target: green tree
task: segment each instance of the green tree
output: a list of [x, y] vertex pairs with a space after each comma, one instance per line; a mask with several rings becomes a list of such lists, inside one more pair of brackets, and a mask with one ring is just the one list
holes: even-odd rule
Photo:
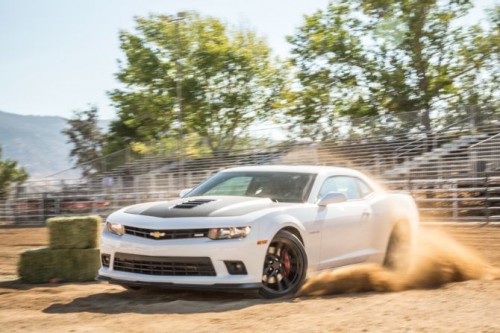
[[[171, 16], [156, 15], [136, 19], [137, 24], [135, 33], [121, 31], [120, 36], [121, 48], [126, 56], [116, 77], [124, 84], [123, 88], [112, 90], [109, 94], [118, 112], [118, 120], [112, 123], [110, 130], [109, 150], [115, 150], [136, 142], [154, 141], [169, 137], [175, 138], [193, 133], [198, 136], [203, 144], [215, 155], [226, 153], [235, 147], [238, 139], [245, 136], [250, 126], [258, 120], [268, 116], [283, 84], [281, 72], [271, 58], [271, 50], [263, 40], [250, 31], [230, 29], [219, 20], [211, 17], [202, 17], [195, 13], [187, 13], [182, 20]], [[182, 99], [179, 107], [179, 95]]]
[[101, 170], [101, 164], [98, 159], [102, 156], [102, 149], [105, 141], [105, 137], [98, 125], [98, 109], [92, 105], [89, 109], [81, 111], [74, 111], [72, 118], [67, 121], [68, 127], [61, 132], [68, 137], [68, 143], [72, 143], [73, 147], [70, 152], [70, 157], [74, 159], [77, 167], [81, 168], [84, 176], [87, 177]]
[[[479, 24], [465, 25], [460, 22], [472, 6], [469, 0], [397, 0], [338, 0], [330, 3], [326, 9], [305, 17], [305, 21], [294, 36], [288, 37], [292, 47], [292, 61], [296, 68], [296, 88], [288, 93], [288, 98], [291, 102], [286, 113], [306, 130], [309, 124], [324, 123], [328, 129], [339, 116], [361, 117], [371, 115], [392, 114], [407, 111], [421, 111], [423, 115], [418, 125], [416, 119], [405, 120], [408, 126], [420, 125], [427, 132], [432, 132], [431, 111], [455, 106], [461, 103], [476, 103], [493, 99], [493, 90], [478, 89], [479, 85], [493, 87], [494, 76], [490, 73], [495, 63], [498, 71], [498, 23], [483, 27]], [[304, 131], [304, 135], [315, 137], [323, 135], [321, 129], [314, 131]]]
[[[500, 97], [498, 88], [500, 85], [500, 5], [497, 6], [487, 11], [489, 24], [489, 29], [484, 32], [484, 29], [479, 26], [474, 27], [477, 33], [475, 38], [480, 39], [482, 48], [481, 52], [484, 60], [479, 64], [468, 71], [460, 78], [459, 84], [465, 88], [460, 91], [460, 102], [469, 105], [492, 104], [498, 101]], [[479, 43], [471, 43], [470, 48], [476, 47]]]
[[0, 200], [5, 200], [7, 197], [12, 186], [21, 184], [28, 179], [28, 174], [23, 168], [18, 166], [16, 161], [6, 160], [2, 160], [2, 149], [0, 145]]

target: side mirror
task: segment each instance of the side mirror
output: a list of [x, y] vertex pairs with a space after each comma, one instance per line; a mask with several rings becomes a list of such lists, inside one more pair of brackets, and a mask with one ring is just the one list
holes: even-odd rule
[[181, 198], [185, 197], [188, 193], [192, 191], [192, 188], [186, 188], [188, 189], [184, 189], [180, 191], [179, 195]]
[[325, 207], [331, 204], [335, 203], [339, 203], [347, 201], [347, 198], [345, 194], [336, 192], [329, 192], [323, 197], [319, 200], [318, 205], [321, 206]]

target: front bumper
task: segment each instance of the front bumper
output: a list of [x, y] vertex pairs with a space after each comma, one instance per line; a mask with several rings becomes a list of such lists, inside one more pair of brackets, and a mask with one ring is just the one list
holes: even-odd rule
[[233, 284], [227, 284], [219, 283], [210, 285], [188, 284], [179, 284], [160, 282], [154, 282], [134, 281], [114, 279], [106, 276], [97, 275], [96, 280], [99, 281], [103, 281], [108, 282], [114, 284], [140, 287], [144, 286], [159, 287], [181, 289], [213, 290], [251, 290], [258, 289], [262, 287], [262, 283], [255, 283]]
[[[159, 285], [175, 287], [183, 287], [203, 286], [211, 288], [248, 289], [259, 288], [261, 284], [264, 260], [268, 245], [257, 245], [255, 239], [251, 235], [243, 239], [221, 240], [212, 240], [205, 238], [166, 240], [156, 240], [128, 235], [120, 236], [104, 232], [101, 239], [101, 253], [110, 255], [110, 267], [101, 267], [99, 271], [99, 279], [121, 284], [136, 285]], [[209, 257], [215, 271], [215, 276], [154, 275], [143, 274], [114, 270], [115, 253], [121, 253], [142, 256], [165, 257]], [[247, 273], [243, 275], [234, 275], [229, 273], [225, 261], [240, 261], [244, 263]]]

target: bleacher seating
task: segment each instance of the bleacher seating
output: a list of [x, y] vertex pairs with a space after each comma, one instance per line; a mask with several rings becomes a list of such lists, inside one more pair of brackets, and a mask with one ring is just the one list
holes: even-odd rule
[[[302, 164], [331, 165], [353, 167], [387, 180], [408, 179], [431, 179], [472, 177], [485, 168], [483, 164], [487, 164], [489, 169], [493, 168], [500, 169], [500, 163], [495, 158], [500, 152], [492, 151], [500, 141], [500, 136], [490, 139], [496, 132], [488, 132], [472, 135], [461, 135], [455, 131], [449, 131], [436, 136], [429, 140], [424, 136], [408, 138], [407, 136], [371, 137], [356, 140], [340, 141], [327, 141], [315, 143], [297, 143], [265, 148], [248, 152], [244, 151], [217, 157], [182, 158], [148, 156], [125, 164], [94, 179], [93, 183], [97, 190], [102, 186], [102, 177], [113, 177], [120, 181], [126, 173], [134, 178], [133, 190], [167, 189], [180, 186], [191, 187], [213, 173], [225, 168], [243, 165], [276, 164]], [[475, 145], [476, 156], [472, 158], [469, 148]], [[173, 179], [183, 179], [181, 184]], [[480, 161], [476, 157], [482, 157]]]

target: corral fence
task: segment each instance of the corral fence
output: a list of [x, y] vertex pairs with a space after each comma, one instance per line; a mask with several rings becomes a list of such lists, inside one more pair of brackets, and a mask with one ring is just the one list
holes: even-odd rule
[[494, 177], [463, 178], [455, 179], [424, 179], [389, 181], [385, 183], [389, 189], [397, 191], [403, 191], [412, 195], [417, 203], [422, 220], [429, 221], [470, 221], [495, 222], [500, 221], [500, 177]]
[[[353, 167], [369, 173], [393, 190], [409, 192], [416, 198], [423, 219], [429, 220], [478, 221], [499, 221], [500, 216], [500, 117], [497, 108], [464, 108], [435, 120], [436, 132], [428, 134], [417, 128], [409, 129], [405, 127], [405, 119], [422, 116], [417, 112], [352, 120], [346, 119], [338, 132], [332, 134], [332, 139], [319, 141], [307, 140], [290, 140], [289, 132], [272, 126], [259, 129], [260, 134], [255, 136], [254, 142], [247, 142], [246, 146], [218, 156], [202, 153], [191, 155], [174, 147], [153, 143], [142, 148], [146, 153], [141, 154], [127, 150], [120, 151], [97, 161], [103, 171], [91, 177], [76, 179], [56, 179], [52, 177], [29, 181], [13, 190], [7, 200], [0, 200], [0, 223], [35, 224], [44, 223], [47, 217], [67, 215], [98, 214], [104, 216], [121, 207], [146, 201], [156, 201], [178, 198], [180, 190], [192, 187], [213, 174], [228, 167], [249, 165], [284, 164], [329, 165]], [[363, 135], [363, 129], [371, 126], [375, 129], [371, 135]], [[271, 131], [275, 134], [279, 129], [281, 138], [269, 140]]]
[[[384, 182], [385, 186], [390, 190], [412, 194], [416, 201], [423, 221], [476, 221], [491, 222], [500, 221], [500, 177], [476, 177], [478, 178], [394, 180]], [[114, 211], [125, 206], [148, 201], [161, 201], [179, 198], [179, 187], [172, 187], [140, 192], [132, 191], [128, 192], [122, 191], [104, 193], [84, 194], [64, 194], [47, 192], [9, 200], [0, 205], [0, 221], [19, 224], [39, 224], [51, 217], [96, 214], [105, 217]], [[193, 183], [199, 181], [193, 179]]]
[[[500, 177], [479, 177], [475, 178], [443, 179], [414, 179], [385, 181], [385, 185], [390, 189], [410, 193], [416, 200], [423, 219], [433, 221], [441, 220], [450, 221], [500, 221]], [[123, 189], [111, 190], [106, 193], [69, 193], [47, 192], [29, 195], [4, 202], [0, 210], [2, 214], [1, 221], [22, 224], [35, 224], [42, 223], [49, 217], [65, 215], [97, 214], [106, 216], [113, 211], [127, 205], [148, 201], [168, 200], [178, 198], [181, 187], [174, 185], [163, 187], [157, 184], [147, 191], [137, 192], [131, 188], [127, 191]], [[190, 178], [189, 188], [210, 175], [206, 174]]]

